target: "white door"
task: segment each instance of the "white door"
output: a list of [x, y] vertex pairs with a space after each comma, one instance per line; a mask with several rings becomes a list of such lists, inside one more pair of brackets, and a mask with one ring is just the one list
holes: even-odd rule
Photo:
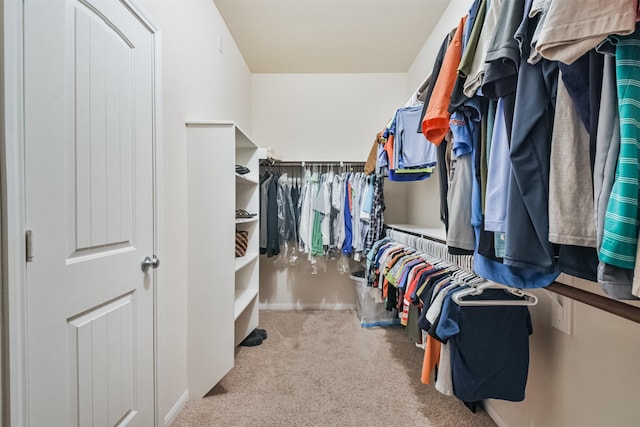
[[33, 231], [33, 262], [27, 263], [27, 331], [28, 413], [30, 426], [108, 426], [119, 425], [154, 426], [154, 327], [153, 320], [154, 270], [143, 273], [140, 263], [145, 256], [153, 256], [154, 240], [153, 154], [154, 140], [154, 33], [125, 0], [24, 0], [26, 225]]

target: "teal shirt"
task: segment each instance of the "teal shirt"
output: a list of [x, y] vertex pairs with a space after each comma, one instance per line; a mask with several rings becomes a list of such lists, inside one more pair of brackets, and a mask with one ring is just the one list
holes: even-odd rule
[[639, 218], [638, 211], [639, 194], [640, 124], [640, 34], [636, 26], [636, 32], [628, 36], [621, 37], [616, 47], [616, 69], [621, 142], [614, 183], [605, 216], [603, 240], [599, 255], [602, 262], [625, 269], [634, 269], [636, 254]]

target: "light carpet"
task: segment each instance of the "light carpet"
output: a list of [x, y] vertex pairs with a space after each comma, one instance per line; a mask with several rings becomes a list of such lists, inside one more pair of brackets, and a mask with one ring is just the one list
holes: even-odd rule
[[402, 327], [365, 329], [361, 327], [354, 311], [260, 311], [260, 327], [267, 330], [268, 338], [258, 347], [237, 347], [234, 367], [205, 398], [190, 400], [172, 425], [176, 427], [211, 426], [412, 426], [432, 427], [496, 426], [483, 409], [474, 414], [454, 397], [443, 396], [431, 385], [423, 385], [420, 380], [423, 352], [406, 337]]

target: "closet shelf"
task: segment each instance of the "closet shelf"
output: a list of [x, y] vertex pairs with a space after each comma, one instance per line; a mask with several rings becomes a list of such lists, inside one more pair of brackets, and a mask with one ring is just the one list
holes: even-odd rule
[[235, 174], [236, 178], [236, 183], [239, 184], [259, 184], [258, 178], [251, 175], [242, 175], [237, 173]]
[[249, 218], [236, 218], [235, 221], [236, 224], [242, 224], [258, 222], [259, 220], [259, 219], [256, 215], [255, 217]]
[[237, 320], [238, 318], [245, 310], [249, 305], [256, 297], [258, 293], [258, 289], [245, 288], [235, 289], [234, 317], [234, 320]]
[[316, 161], [290, 160], [289, 161], [277, 160], [262, 159], [260, 163], [262, 167], [263, 166], [282, 166], [286, 167], [289, 166], [293, 167], [312, 166], [352, 166], [363, 167], [366, 163], [362, 161], [327, 160], [323, 161], [322, 160]]
[[412, 224], [386, 224], [387, 227], [393, 229], [418, 235], [424, 237], [437, 240], [442, 242], [446, 242], [446, 231], [443, 226], [443, 228], [430, 228], [416, 225]]
[[204, 128], [211, 127], [233, 127], [235, 132], [235, 145], [240, 148], [248, 148], [252, 149], [256, 148], [256, 146], [247, 135], [246, 133], [242, 131], [235, 122], [226, 120], [190, 120], [186, 121], [186, 125], [191, 128], [204, 127]]
[[244, 256], [235, 258], [235, 271], [237, 272], [249, 264], [257, 259], [259, 254], [256, 252], [254, 253], [248, 253]]

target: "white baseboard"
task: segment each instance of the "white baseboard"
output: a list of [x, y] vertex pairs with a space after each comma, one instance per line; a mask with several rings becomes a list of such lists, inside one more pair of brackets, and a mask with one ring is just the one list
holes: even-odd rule
[[506, 422], [499, 414], [491, 404], [489, 400], [483, 400], [483, 406], [485, 410], [490, 417], [496, 424], [499, 427], [509, 427], [509, 426]]
[[164, 426], [170, 426], [173, 422], [181, 410], [182, 410], [189, 399], [190, 398], [188, 390], [185, 390], [164, 418]]
[[356, 308], [355, 304], [335, 303], [316, 303], [312, 304], [304, 303], [260, 303], [259, 308], [261, 310], [273, 310], [277, 311], [298, 310], [325, 310], [329, 311], [348, 310], [355, 310]]

